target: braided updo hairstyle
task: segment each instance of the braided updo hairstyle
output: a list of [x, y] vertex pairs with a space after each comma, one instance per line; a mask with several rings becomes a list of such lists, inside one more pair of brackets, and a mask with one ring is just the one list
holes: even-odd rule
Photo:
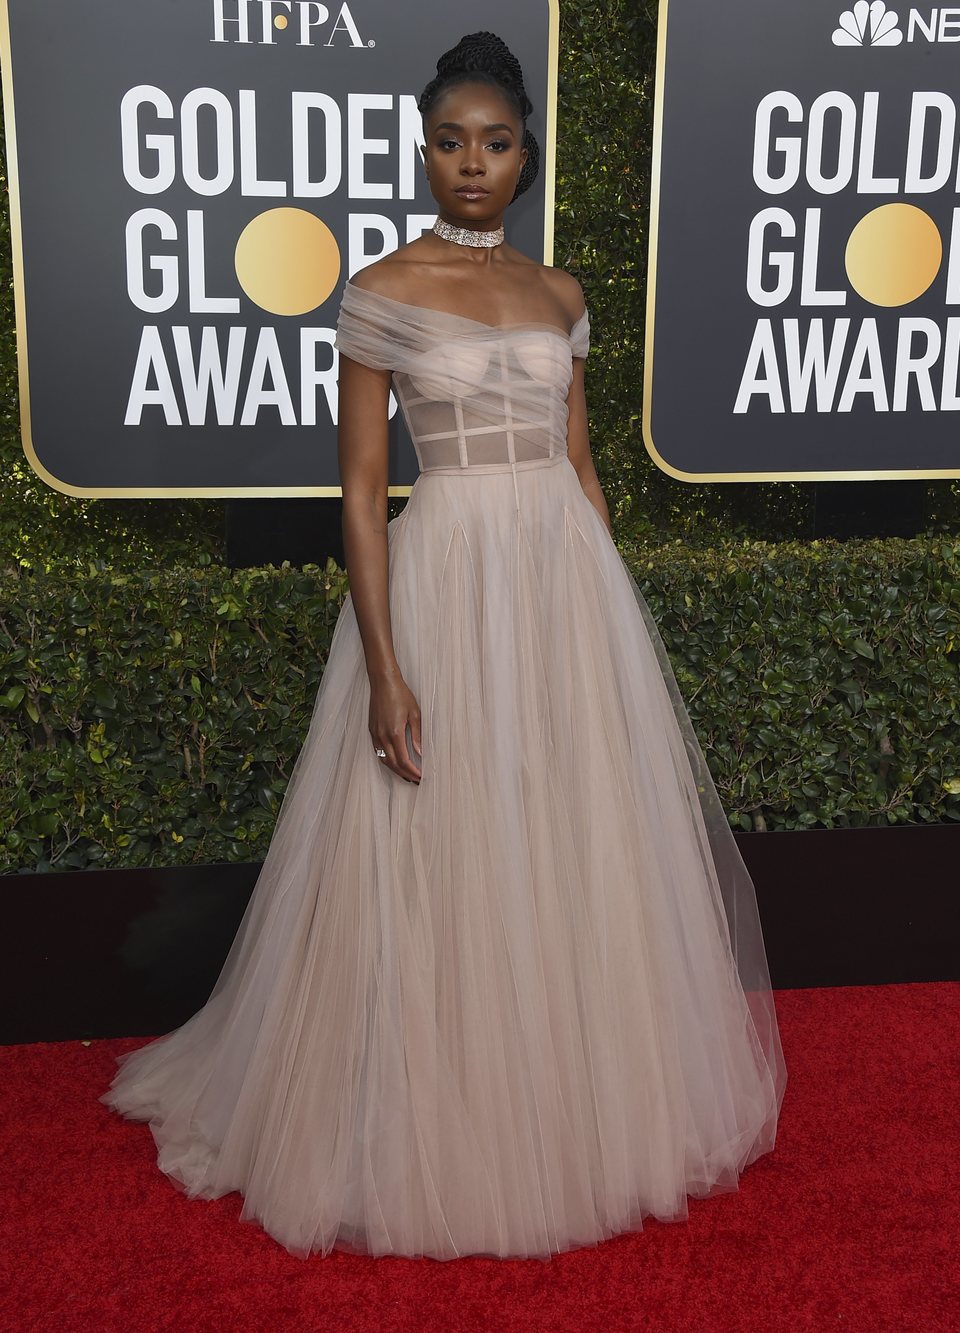
[[522, 146], [528, 152], [511, 202], [528, 189], [537, 177], [540, 161], [540, 147], [525, 123], [533, 108], [524, 88], [522, 70], [519, 62], [499, 36], [491, 32], [483, 31], [463, 36], [457, 44], [437, 61], [437, 75], [427, 84], [417, 103], [421, 115], [425, 117], [440, 96], [453, 86], [466, 82], [484, 82], [496, 87], [505, 94], [514, 107], [522, 123]]

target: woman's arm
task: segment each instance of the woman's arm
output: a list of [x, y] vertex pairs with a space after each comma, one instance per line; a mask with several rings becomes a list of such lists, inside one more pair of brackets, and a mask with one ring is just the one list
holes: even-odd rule
[[[567, 434], [567, 451], [569, 459], [576, 471], [583, 491], [597, 510], [608, 531], [613, 535], [607, 503], [597, 476], [590, 449], [587, 408], [584, 383], [585, 358], [574, 356], [572, 380], [566, 402], [568, 411]], [[574, 276], [559, 268], [545, 267], [544, 273], [564, 307], [571, 327], [584, 315], [586, 307], [582, 286]]]
[[573, 360], [573, 377], [567, 400], [568, 415], [567, 438], [568, 456], [578, 475], [582, 489], [596, 509], [612, 537], [612, 528], [607, 504], [597, 476], [590, 449], [584, 382], [584, 372], [585, 360], [576, 356]]
[[369, 727], [374, 743], [386, 751], [385, 763], [399, 775], [417, 783], [421, 773], [407, 753], [405, 730], [409, 721], [414, 747], [421, 753], [420, 714], [416, 699], [403, 680], [395, 653], [389, 612], [387, 510], [388, 488], [388, 399], [391, 379], [389, 371], [371, 368], [341, 354], [339, 362], [338, 458], [343, 500], [342, 530], [347, 573], [371, 687]]
[[342, 530], [348, 577], [364, 650], [367, 671], [370, 676], [399, 672], [391, 634], [387, 589], [388, 397], [391, 373], [367, 367], [341, 353], [339, 366], [338, 459], [343, 498]]

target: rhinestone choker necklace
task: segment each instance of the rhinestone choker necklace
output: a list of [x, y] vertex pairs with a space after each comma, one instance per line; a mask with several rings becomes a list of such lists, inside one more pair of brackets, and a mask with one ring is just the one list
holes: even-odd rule
[[498, 228], [493, 230], [478, 230], [454, 226], [437, 217], [432, 230], [440, 237], [458, 244], [471, 246], [477, 248], [492, 248], [504, 242], [504, 229], [502, 225]]

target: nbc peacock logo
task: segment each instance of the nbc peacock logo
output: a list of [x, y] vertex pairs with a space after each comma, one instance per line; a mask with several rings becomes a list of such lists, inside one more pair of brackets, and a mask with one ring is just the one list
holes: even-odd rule
[[832, 43], [837, 46], [898, 46], [903, 40], [903, 34], [899, 27], [899, 15], [887, 9], [884, 0], [859, 0], [854, 6], [840, 15], [839, 24], [832, 34]]

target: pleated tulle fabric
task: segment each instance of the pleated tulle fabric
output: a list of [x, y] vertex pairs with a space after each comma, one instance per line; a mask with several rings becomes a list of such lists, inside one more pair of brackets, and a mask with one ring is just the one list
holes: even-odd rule
[[539, 325], [489, 327], [462, 317], [403, 304], [347, 284], [336, 339], [341, 354], [389, 369], [423, 467], [403, 512], [389, 523], [389, 601], [397, 660], [422, 710], [422, 781], [406, 784], [377, 760], [368, 728], [369, 685], [352, 597], [344, 601], [308, 729], [254, 893], [208, 1003], [179, 1029], [125, 1056], [103, 1101], [128, 1117], [150, 1122], [161, 1169], [191, 1198], [242, 1192], [242, 1211], [298, 1257], [335, 1248], [375, 1254], [546, 1256], [642, 1226], [644, 1216], [672, 1222], [688, 1217], [688, 1198], [735, 1190], [744, 1167], [773, 1148], [786, 1075], [755, 895], [648, 607], [565, 453], [566, 399], [574, 355], [587, 355], [587, 316], [569, 333]]

